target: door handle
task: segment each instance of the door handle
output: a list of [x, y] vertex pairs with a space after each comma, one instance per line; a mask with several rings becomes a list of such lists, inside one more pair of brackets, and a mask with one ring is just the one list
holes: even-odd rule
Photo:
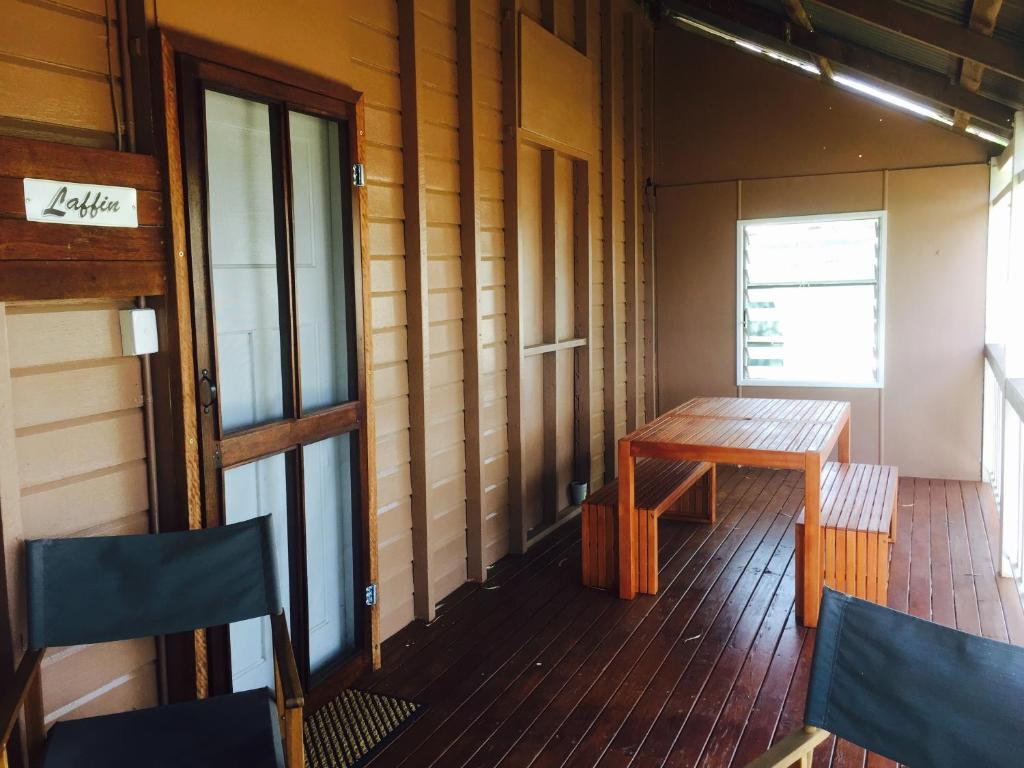
[[202, 405], [204, 413], [208, 413], [216, 401], [217, 397], [217, 387], [210, 375], [208, 369], [201, 370], [200, 385], [200, 404]]

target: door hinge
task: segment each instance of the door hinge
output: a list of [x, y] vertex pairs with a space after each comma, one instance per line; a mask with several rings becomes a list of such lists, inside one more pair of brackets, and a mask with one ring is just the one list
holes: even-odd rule
[[378, 587], [376, 583], [371, 583], [365, 587], [365, 601], [366, 605], [371, 607], [377, 605], [378, 593]]
[[363, 163], [357, 163], [352, 165], [352, 182], [355, 187], [365, 187], [365, 171]]

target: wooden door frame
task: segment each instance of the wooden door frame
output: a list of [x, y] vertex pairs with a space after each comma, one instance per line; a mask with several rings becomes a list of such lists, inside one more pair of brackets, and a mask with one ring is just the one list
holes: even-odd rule
[[[308, 102], [345, 102], [352, 106], [352, 162], [365, 163], [365, 104], [361, 93], [345, 85], [235, 49], [178, 32], [155, 29], [151, 33], [148, 54], [151, 62], [154, 144], [164, 170], [169, 266], [167, 297], [156, 305], [161, 340], [160, 351], [154, 358], [155, 429], [159, 445], [168, 447], [156, 456], [162, 530], [184, 530], [218, 522], [207, 520], [201, 475], [199, 413], [195, 384], [198, 372], [191, 299], [190, 236], [187, 206], [189, 177], [185, 175], [178, 77], [179, 62], [185, 57], [280, 85], [282, 89], [303, 92]], [[367, 188], [353, 186], [352, 237], [354, 264], [352, 272], [354, 301], [360, 302], [355, 324], [358, 407], [360, 467], [359, 505], [363, 579], [366, 584], [378, 583], [375, 460], [375, 423], [372, 405], [370, 267]], [[208, 642], [218, 645], [217, 632], [199, 632], [175, 636], [167, 639], [168, 691], [171, 701], [187, 700], [210, 693]], [[371, 608], [363, 625], [366, 663], [376, 669], [380, 666], [379, 623], [380, 603]], [[352, 680], [339, 678], [324, 697]], [[224, 681], [213, 679], [214, 688], [221, 688]], [[306, 696], [312, 707], [318, 703]]]

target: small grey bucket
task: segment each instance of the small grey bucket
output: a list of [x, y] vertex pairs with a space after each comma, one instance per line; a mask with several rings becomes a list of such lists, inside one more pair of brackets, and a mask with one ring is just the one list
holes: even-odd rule
[[580, 506], [587, 497], [588, 484], [586, 481], [572, 481], [570, 484], [570, 501], [573, 506]]

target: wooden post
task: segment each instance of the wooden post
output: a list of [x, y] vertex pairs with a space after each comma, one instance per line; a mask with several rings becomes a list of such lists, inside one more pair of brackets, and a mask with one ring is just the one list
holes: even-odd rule
[[591, 374], [593, 341], [591, 335], [591, 296], [592, 274], [591, 260], [590, 181], [590, 161], [576, 160], [573, 165], [574, 195], [574, 271], [575, 337], [586, 339], [586, 345], [575, 350], [574, 392], [575, 396], [575, 416], [574, 481], [589, 481], [591, 474]]
[[[369, 229], [369, 204], [367, 187], [356, 188], [359, 207], [358, 227], [359, 231], [357, 244], [360, 274], [360, 288], [362, 307], [357, 337], [362, 339], [361, 359], [360, 365], [363, 371], [363, 389], [360, 398], [363, 403], [363, 427], [360, 437], [366, 465], [362, 473], [364, 482], [362, 502], [365, 506], [365, 525], [364, 544], [366, 548], [365, 583], [379, 583], [377, 518], [376, 419], [374, 406], [372, 297], [369, 289], [371, 278], [371, 259]], [[380, 601], [370, 609], [367, 631], [371, 657], [371, 665], [374, 670], [381, 668], [380, 627]], [[365, 100], [361, 96], [356, 105], [356, 141], [358, 162], [366, 162]]]
[[590, 55], [589, 34], [590, 10], [590, 0], [574, 0], [574, 44], [577, 49], [585, 55]]
[[506, 284], [507, 367], [506, 371], [508, 420], [510, 521], [509, 544], [511, 554], [524, 553], [527, 548], [528, 530], [526, 514], [523, 505], [525, 497], [523, 467], [524, 448], [521, 424], [522, 414], [521, 372], [523, 360], [520, 295], [518, 175], [519, 167], [519, 0], [502, 0], [503, 149], [504, 213], [504, 236]]
[[635, 460], [631, 453], [631, 444], [627, 439], [621, 439], [618, 443], [618, 471], [619, 495], [618, 518], [619, 597], [625, 599], [635, 599], [637, 592], [637, 557], [638, 521], [634, 509], [635, 503]]
[[427, 225], [425, 166], [419, 128], [420, 93], [417, 68], [416, 7], [414, 0], [402, 0], [399, 5], [400, 51], [404, 174], [405, 236], [408, 321], [408, 366], [409, 376], [411, 493], [413, 549], [414, 610], [416, 617], [428, 621], [434, 619], [436, 608], [431, 570], [432, 554], [428, 492], [426, 415], [429, 407], [430, 373]]
[[620, 112], [616, 107], [618, 93], [615, 62], [620, 54], [618, 4], [610, 0], [602, 0], [601, 48], [601, 125], [603, 240], [603, 355], [605, 475], [608, 480], [614, 477], [616, 459], [615, 444], [616, 415], [617, 329], [616, 252], [615, 199], [617, 191], [618, 165], [615, 161], [617, 142], [617, 117]]
[[634, 431], [640, 422], [642, 392], [639, 388], [641, 369], [641, 325], [640, 262], [641, 258], [639, 200], [639, 127], [638, 123], [639, 101], [639, 53], [636, 12], [624, 13], [623, 86], [624, 138], [624, 153], [625, 289], [626, 394], [626, 432]]
[[641, 155], [642, 181], [645, 187], [642, 203], [644, 299], [644, 314], [645, 422], [657, 417], [657, 372], [655, 315], [656, 311], [654, 227], [654, 211], [655, 199], [653, 188], [647, 188], [647, 181], [652, 180], [654, 175], [653, 138], [654, 103], [653, 73], [654, 63], [653, 32], [648, 24], [644, 30], [642, 47], [645, 77], [641, 78], [641, 91], [643, 95], [644, 118], [641, 122], [642, 150]]
[[477, 187], [478, 165], [475, 112], [476, 84], [473, 50], [475, 32], [471, 0], [458, 0], [456, 11], [458, 74], [460, 192], [463, 317], [467, 533], [467, 575], [472, 581], [486, 581], [486, 565], [484, 551], [484, 498], [482, 432], [482, 400], [480, 362], [482, 346], [480, 328], [480, 255], [479, 242], [480, 219]]
[[[151, 357], [156, 440], [162, 449], [157, 465], [161, 530], [197, 529], [203, 526], [202, 514], [198, 428], [196, 400], [190, 276], [181, 140], [178, 117], [178, 91], [174, 49], [164, 34], [154, 29], [151, 38], [155, 145], [162, 164], [169, 254], [167, 295], [153, 301], [162, 341], [161, 350]], [[169, 681], [168, 699], [173, 702], [205, 697], [208, 691], [206, 633], [198, 630], [190, 638], [184, 633], [168, 637], [166, 641], [167, 667], [179, 670], [194, 668], [196, 674], [188, 679], [178, 676]]]
[[545, 526], [555, 523], [560, 506], [558, 502], [557, 472], [559, 451], [558, 386], [557, 272], [558, 248], [556, 233], [556, 207], [558, 203], [556, 172], [556, 152], [545, 148], [541, 152], [541, 211], [542, 343], [555, 345], [553, 349], [542, 354], [543, 419], [545, 427], [543, 434], [543, 476], [542, 519]]
[[[4, 690], [13, 690], [19, 661], [25, 650], [24, 639], [27, 635], [27, 609], [24, 592], [16, 587], [24, 583], [20, 553], [24, 541], [20, 486], [15, 441], [15, 428], [10, 355], [5, 304], [0, 301], [0, 683]], [[9, 748], [15, 757], [15, 764], [25, 763], [29, 751], [26, 739], [25, 717], [16, 726]], [[41, 721], [35, 730], [42, 731]], [[6, 750], [0, 750], [0, 755], [6, 756]]]

